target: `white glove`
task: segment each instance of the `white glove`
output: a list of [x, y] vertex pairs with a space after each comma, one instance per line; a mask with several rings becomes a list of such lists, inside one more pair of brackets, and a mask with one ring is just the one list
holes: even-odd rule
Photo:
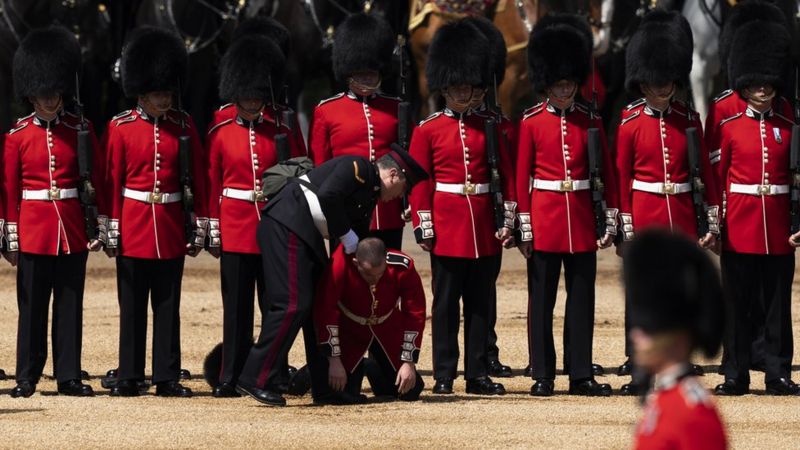
[[356, 233], [351, 229], [344, 235], [339, 237], [340, 242], [344, 246], [344, 250], [346, 254], [355, 254], [359, 240], [359, 239]]

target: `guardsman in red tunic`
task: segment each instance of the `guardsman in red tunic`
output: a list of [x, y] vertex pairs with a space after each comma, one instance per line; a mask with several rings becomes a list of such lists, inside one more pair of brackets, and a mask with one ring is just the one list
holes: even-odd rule
[[724, 300], [718, 272], [713, 262], [697, 245], [682, 237], [652, 229], [640, 233], [628, 248], [623, 262], [625, 283], [631, 319], [631, 336], [634, 362], [646, 377], [654, 381], [653, 386], [646, 394], [643, 412], [635, 431], [634, 448], [638, 450], [663, 449], [688, 450], [724, 450], [727, 446], [726, 433], [712, 396], [697, 379], [689, 361], [693, 351], [701, 351], [708, 359], [718, 355], [723, 335], [724, 319], [720, 313]]
[[606, 148], [600, 118], [590, 112], [586, 106], [575, 102], [575, 95], [589, 73], [592, 42], [587, 40], [588, 23], [575, 15], [550, 15], [539, 21], [531, 34], [528, 50], [534, 89], [545, 97], [546, 101], [526, 111], [520, 127], [516, 169], [516, 184], [520, 225], [520, 251], [528, 260], [528, 287], [529, 297], [528, 322], [532, 375], [536, 381], [531, 390], [531, 396], [553, 396], [556, 362], [552, 326], [559, 276], [564, 264], [567, 294], [565, 333], [570, 332], [569, 373], [571, 394], [595, 396], [611, 395], [611, 386], [594, 381], [591, 362], [594, 319], [594, 283], [596, 276], [596, 250], [611, 246], [617, 230], [616, 187], [613, 170], [605, 170], [601, 179], [605, 185], [603, 218], [606, 233], [598, 238], [591, 189], [587, 129], [599, 127], [603, 165], [610, 169], [612, 160]]
[[[728, 57], [732, 41], [735, 35], [745, 23], [756, 20], [763, 20], [785, 26], [787, 22], [786, 17], [780, 9], [775, 4], [765, 1], [757, 0], [737, 3], [726, 19], [721, 32], [719, 45], [721, 63], [727, 74], [728, 66]], [[706, 144], [712, 166], [716, 168], [720, 160], [720, 126], [722, 121], [741, 112], [745, 112], [747, 108], [747, 100], [738, 92], [732, 89], [728, 89], [716, 96], [710, 105], [705, 124], [705, 132]], [[752, 330], [753, 344], [751, 355], [751, 368], [758, 370], [763, 370], [764, 360], [763, 352], [764, 342], [764, 313], [763, 302], [753, 302], [752, 321], [754, 329]], [[788, 118], [793, 115], [791, 103], [784, 97], [778, 96], [775, 101], [775, 109]], [[723, 373], [728, 360], [728, 354], [724, 349], [719, 372]], [[715, 180], [718, 186], [721, 184], [715, 169]]]
[[[698, 226], [693, 201], [686, 130], [692, 126], [696, 129], [702, 141], [701, 126], [697, 113], [673, 98], [675, 91], [687, 82], [692, 63], [692, 32], [686, 20], [679, 13], [656, 10], [646, 15], [627, 49], [626, 89], [644, 96], [626, 108], [617, 135], [616, 167], [619, 179], [620, 216], [624, 243], [632, 240], [636, 233], [647, 228], [658, 227], [696, 239]], [[719, 199], [714, 176], [705, 150], [701, 148], [698, 154], [701, 178], [706, 187], [704, 198], [708, 233], [699, 237], [698, 244], [705, 248], [715, 248], [719, 229]], [[629, 358], [618, 370], [619, 375], [631, 374], [632, 365]], [[622, 394], [634, 394], [639, 385], [634, 383], [622, 386]], [[630, 357], [630, 341], [626, 339], [626, 356]], [[654, 53], [661, 56], [657, 59], [653, 58]]]
[[[4, 255], [12, 266], [17, 266], [17, 297], [19, 309], [17, 348], [16, 386], [11, 392], [11, 397], [28, 397], [33, 394], [47, 359], [47, 329], [50, 298], [53, 294], [53, 363], [59, 393], [74, 396], [92, 396], [92, 387], [81, 382], [81, 353], [83, 298], [89, 244], [84, 223], [84, 216], [78, 196], [79, 177], [77, 147], [77, 133], [81, 128], [80, 118], [63, 111], [64, 101], [74, 93], [74, 81], [81, 64], [80, 46], [74, 36], [64, 28], [53, 27], [32, 31], [22, 42], [14, 57], [13, 78], [16, 98], [21, 102], [30, 102], [35, 113], [19, 120], [5, 138], [3, 154], [3, 182], [2, 187], [7, 248]], [[100, 241], [92, 241], [91, 250], [100, 250]], [[94, 177], [95, 186], [103, 177]], [[92, 140], [96, 141], [90, 128]]]
[[[270, 97], [270, 90], [282, 83], [284, 66], [283, 55], [275, 43], [262, 35], [249, 35], [237, 39], [222, 59], [219, 91], [222, 98], [232, 100], [238, 113], [235, 118], [225, 119], [210, 129], [207, 140], [209, 163], [208, 181], [209, 189], [209, 252], [220, 259], [221, 281], [224, 313], [222, 366], [219, 376], [219, 385], [215, 386], [212, 394], [216, 397], [236, 397], [235, 386], [253, 340], [253, 297], [257, 290], [260, 305], [263, 313], [264, 276], [260, 251], [256, 238], [256, 229], [261, 218], [261, 209], [266, 203], [261, 186], [263, 172], [280, 161], [274, 141], [276, 134], [291, 132], [288, 128], [278, 124], [263, 112]], [[282, 158], [303, 156], [303, 149], [293, 145], [289, 153]]]
[[723, 120], [720, 129], [720, 160], [718, 168], [722, 191], [727, 200], [722, 224], [724, 235], [721, 263], [723, 281], [728, 297], [726, 312], [726, 345], [728, 360], [724, 368], [725, 382], [716, 388], [716, 393], [722, 395], [740, 395], [749, 393], [753, 311], [753, 302], [764, 301], [764, 369], [767, 395], [798, 395], [800, 388], [790, 378], [793, 353], [791, 318], [791, 296], [795, 265], [794, 248], [800, 245], [800, 233], [790, 235], [790, 187], [792, 180], [789, 166], [792, 120], [773, 110], [777, 95], [785, 88], [783, 79], [789, 59], [790, 38], [786, 28], [779, 24], [762, 21], [752, 21], [742, 26], [733, 39], [729, 61], [730, 84], [749, 102], [747, 109]]
[[[178, 382], [180, 369], [180, 292], [185, 255], [195, 256], [203, 247], [207, 230], [204, 153], [194, 124], [185, 112], [171, 109], [173, 98], [185, 76], [187, 57], [183, 42], [172, 33], [151, 27], [142, 27], [132, 33], [125, 47], [121, 62], [123, 89], [128, 97], [137, 97], [137, 107], [114, 117], [107, 127], [106, 147], [108, 182], [111, 193], [107, 253], [117, 257], [117, 278], [120, 309], [120, 357], [117, 382], [111, 391], [111, 396], [135, 396], [139, 394], [136, 382], [144, 380], [148, 297], [152, 297], [153, 321], [153, 383], [157, 386], [156, 395], [188, 397], [193, 393]], [[179, 137], [189, 135], [195, 213], [193, 237], [186, 236], [179, 152]]]
[[362, 380], [366, 374], [375, 396], [389, 396], [409, 401], [417, 400], [424, 387], [423, 381], [416, 369], [426, 317], [425, 296], [420, 278], [410, 257], [398, 251], [388, 250], [379, 238], [367, 238], [359, 242], [355, 255], [347, 255], [341, 247], [335, 250], [318, 286], [313, 312], [318, 342], [329, 361], [328, 378], [330, 387], [337, 392], [342, 403], [364, 402], [365, 397], [361, 393]]
[[[379, 92], [382, 73], [387, 70], [391, 60], [394, 42], [391, 26], [378, 16], [361, 13], [350, 16], [337, 28], [333, 48], [333, 70], [338, 81], [347, 84], [347, 91], [323, 101], [315, 108], [309, 134], [309, 153], [317, 166], [336, 156], [349, 155], [363, 156], [373, 161], [390, 152], [390, 144], [397, 142], [399, 99], [385, 96]], [[402, 198], [391, 202], [377, 204], [370, 227], [370, 235], [383, 239], [388, 248], [400, 249], [402, 245], [402, 235], [404, 224]]]
[[511, 240], [516, 205], [510, 157], [502, 140], [498, 139], [504, 222], [498, 230], [490, 187], [491, 178], [486, 146], [485, 123], [487, 117], [470, 109], [473, 95], [485, 91], [490, 69], [490, 44], [478, 29], [466, 22], [458, 21], [446, 25], [437, 32], [432, 42], [426, 73], [431, 92], [441, 91], [447, 104], [446, 108], [423, 121], [415, 131], [410, 146], [410, 154], [430, 175], [430, 179], [422, 182], [413, 190], [410, 199], [415, 236], [422, 249], [430, 252], [433, 276], [433, 359], [435, 383], [433, 393], [450, 395], [457, 370], [458, 358], [459, 300], [463, 298], [465, 323], [465, 375], [468, 393], [487, 395], [505, 394], [504, 386], [489, 379], [487, 354], [489, 305], [502, 246]]

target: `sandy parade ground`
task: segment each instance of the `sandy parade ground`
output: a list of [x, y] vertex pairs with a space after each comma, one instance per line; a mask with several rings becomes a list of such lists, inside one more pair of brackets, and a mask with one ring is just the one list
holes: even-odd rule
[[[528, 396], [532, 381], [521, 375], [527, 361], [526, 316], [526, 277], [523, 259], [516, 250], [505, 252], [503, 272], [498, 283], [498, 330], [502, 361], [514, 368], [516, 377], [502, 380], [510, 394], [503, 397], [485, 398], [464, 394], [464, 380], [457, 380], [455, 396], [432, 396], [430, 324], [428, 320], [419, 366], [427, 386], [420, 402], [371, 404], [346, 407], [313, 407], [310, 396], [288, 398], [288, 408], [267, 408], [248, 398], [216, 399], [210, 396], [210, 387], [202, 380], [202, 360], [222, 336], [222, 312], [217, 261], [207, 254], [187, 261], [183, 283], [182, 318], [183, 366], [194, 374], [188, 385], [196, 392], [193, 399], [163, 399], [150, 394], [133, 399], [111, 398], [100, 385], [100, 377], [116, 365], [119, 321], [113, 261], [98, 253], [90, 256], [84, 314], [83, 367], [93, 376], [90, 382], [98, 394], [95, 398], [70, 398], [56, 395], [56, 382], [47, 376], [38, 386], [36, 395], [28, 399], [13, 399], [7, 394], [14, 385], [13, 378], [0, 382], [0, 448], [46, 447], [187, 448], [324, 447], [328, 448], [377, 447], [480, 447], [569, 448], [584, 449], [628, 447], [639, 411], [637, 400], [629, 397], [587, 398], [565, 395], [568, 385], [565, 375], [556, 379], [556, 397], [542, 399]], [[800, 441], [800, 398], [763, 397], [763, 375], [753, 372], [754, 394], [738, 398], [718, 400], [734, 448], [797, 448]], [[618, 259], [610, 249], [599, 254], [594, 360], [610, 371], [623, 361], [623, 302]], [[3, 261], [0, 270], [0, 366], [13, 376], [17, 319], [15, 296], [15, 271]], [[406, 247], [417, 262], [431, 304], [429, 259], [406, 235]], [[564, 297], [563, 289], [559, 293], [555, 329], [560, 368]], [[709, 373], [702, 380], [709, 388], [722, 381], [716, 373], [717, 361], [704, 361]], [[303, 361], [302, 333], [290, 356], [290, 363], [299, 367]], [[629, 379], [606, 374], [598, 381], [609, 383], [616, 390]], [[800, 312], [793, 318], [796, 348], [800, 334]], [[795, 287], [794, 309], [797, 313], [800, 296]], [[53, 373], [50, 360], [44, 373]]]

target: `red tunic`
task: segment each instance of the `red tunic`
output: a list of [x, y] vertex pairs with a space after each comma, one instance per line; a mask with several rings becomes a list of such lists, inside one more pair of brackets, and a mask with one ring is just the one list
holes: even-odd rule
[[727, 448], [727, 442], [725, 432], [711, 395], [694, 377], [686, 377], [679, 380], [674, 379], [658, 382], [654, 391], [649, 395], [641, 418], [636, 429], [634, 448], [638, 450], [721, 450]]
[[791, 182], [789, 167], [790, 144], [792, 121], [780, 114], [769, 111], [762, 115], [749, 108], [722, 122], [720, 129], [720, 159], [718, 171], [727, 200], [723, 220], [723, 227], [725, 231], [724, 250], [741, 253], [760, 254], [790, 254], [794, 251], [787, 241], [790, 235], [790, 196], [788, 192], [775, 195], [753, 195], [731, 192], [732, 183], [747, 185], [769, 185], [788, 186]]
[[[238, 114], [234, 103], [227, 103], [214, 111], [212, 120], [209, 126], [209, 132], [218, 124], [228, 119], [235, 119]], [[288, 131], [290, 148], [294, 149], [297, 148], [302, 149], [301, 155], [307, 155], [306, 145], [301, 132], [297, 129]], [[268, 120], [275, 122], [276, 109], [271, 104], [267, 104], [263, 110], [262, 115]], [[277, 112], [282, 114], [289, 109], [283, 105], [278, 105]], [[286, 124], [281, 116], [281, 126], [291, 127], [291, 124]]]
[[[309, 152], [317, 166], [334, 157], [345, 155], [356, 155], [375, 161], [390, 151], [390, 144], [397, 142], [398, 112], [399, 99], [376, 94], [368, 98], [360, 98], [350, 92], [344, 92], [319, 103], [314, 111], [309, 136]], [[379, 201], [373, 214], [370, 230], [391, 230], [402, 229], [405, 223], [402, 217], [402, 199], [397, 199], [384, 203]]]
[[[692, 120], [688, 119], [686, 106], [675, 100], [664, 113], [651, 109], [642, 99], [628, 106], [618, 130], [616, 162], [620, 193], [620, 212], [624, 223], [627, 214], [632, 220], [633, 230], [640, 231], [648, 227], [662, 227], [694, 237], [698, 233], [691, 191], [670, 195], [642, 191], [633, 189], [634, 180], [649, 183], [686, 183], [690, 181], [685, 129], [695, 126], [700, 134], [702, 130], [697, 114], [692, 111]], [[702, 147], [700, 152], [701, 178], [706, 187], [705, 200], [711, 215], [716, 215], [720, 204], [719, 195], [709, 160], [705, 151]], [[631, 239], [630, 233], [626, 233], [626, 239]], [[702, 133], [699, 138], [703, 147]]]
[[[612, 234], [616, 232], [616, 222], [617, 190], [611, 156], [607, 150], [605, 136], [598, 116], [593, 121], [584, 105], [576, 104], [566, 110], [559, 110], [545, 102], [528, 109], [520, 125], [516, 170], [516, 189], [521, 223], [531, 223], [533, 231], [532, 236], [534, 249], [547, 252], [562, 253], [588, 252], [597, 250], [595, 225], [596, 221], [589, 189], [566, 192], [538, 189], [532, 186], [533, 180], [557, 181], [572, 180], [590, 180], [590, 171], [587, 147], [587, 129], [593, 127], [599, 127], [604, 168], [608, 168], [603, 174], [606, 206], [613, 222], [608, 229]], [[522, 241], [530, 241], [531, 235], [523, 235]]]
[[[181, 257], [186, 254], [186, 241], [183, 208], [181, 202], [161, 204], [148, 203], [122, 196], [124, 188], [145, 192], [158, 192], [162, 194], [181, 193], [178, 138], [182, 135], [179, 111], [170, 111], [162, 118], [155, 119], [147, 115], [139, 108], [117, 115], [108, 125], [106, 143], [108, 186], [110, 190], [110, 222], [118, 221], [120, 254], [129, 257], [153, 259], [168, 259]], [[195, 127], [189, 116], [184, 113], [186, 120], [186, 133], [190, 136], [192, 158], [194, 207], [197, 218], [207, 218], [207, 197], [205, 176], [207, 169], [204, 165], [204, 152]]]
[[[9, 226], [17, 225], [18, 242], [11, 243], [14, 235], [8, 235], [10, 250], [17, 244], [21, 252], [45, 255], [71, 254], [86, 251], [87, 238], [85, 229], [83, 212], [78, 198], [69, 198], [55, 201], [32, 199], [24, 199], [23, 191], [41, 191], [53, 189], [77, 189], [79, 180], [77, 153], [77, 133], [80, 128], [80, 119], [63, 111], [57, 118], [48, 123], [31, 115], [18, 121], [15, 126], [7, 135], [4, 143], [3, 166], [3, 202], [5, 206], [5, 219]], [[92, 181], [99, 192], [103, 190], [102, 170], [94, 170]], [[98, 148], [93, 129], [89, 123], [89, 133], [93, 148]], [[95, 151], [93, 165], [99, 167], [101, 152]]]
[[[373, 341], [377, 341], [396, 370], [405, 362], [417, 362], [426, 316], [425, 295], [420, 278], [410, 257], [398, 251], [391, 250], [387, 254], [387, 268], [375, 288], [368, 286], [353, 263], [353, 257], [344, 253], [343, 247], [339, 246], [334, 253], [318, 287], [313, 316], [319, 343], [327, 354], [340, 357], [347, 372], [352, 372], [361, 360]], [[362, 318], [382, 318], [388, 315], [382, 323], [373, 325], [360, 324], [350, 318], [345, 311]]]
[[[253, 123], [247, 122], [237, 116], [223, 121], [210, 130], [207, 142], [209, 161], [208, 173], [209, 201], [208, 209], [211, 229], [220, 229], [220, 242], [214, 242], [212, 237], [212, 246], [221, 246], [223, 251], [256, 254], [260, 253], [256, 238], [256, 229], [261, 217], [260, 210], [266, 204], [255, 197], [255, 191], [261, 192], [261, 178], [264, 171], [278, 162], [274, 144], [274, 137], [278, 132], [276, 124], [265, 116]], [[223, 195], [225, 188], [253, 192], [253, 200], [245, 200]], [[290, 140], [291, 157], [295, 157], [304, 155], [304, 149], [293, 146]], [[281, 132], [290, 131], [282, 125]]]
[[[434, 238], [432, 253], [439, 256], [476, 259], [481, 257], [497, 255], [501, 252], [501, 242], [494, 237], [496, 229], [491, 194], [464, 195], [437, 190], [437, 183], [482, 185], [490, 183], [490, 175], [485, 146], [485, 121], [487, 116], [469, 111], [461, 115], [446, 109], [434, 114], [420, 124], [413, 134], [410, 147], [410, 154], [431, 177], [415, 185], [410, 197], [413, 225], [419, 242], [423, 238]], [[507, 214], [514, 214], [516, 209], [516, 197], [511, 159], [503, 141], [499, 139], [500, 174], [502, 179], [502, 191]]]

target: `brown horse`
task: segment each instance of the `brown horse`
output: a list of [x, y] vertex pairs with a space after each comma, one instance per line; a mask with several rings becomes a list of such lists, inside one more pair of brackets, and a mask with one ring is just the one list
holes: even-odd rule
[[[510, 116], [516, 103], [529, 89], [527, 78], [527, 61], [525, 49], [527, 45], [529, 30], [514, 0], [499, 0], [491, 11], [485, 11], [485, 15], [490, 18], [503, 34], [508, 51], [504, 81], [499, 88], [498, 97], [504, 113]], [[431, 112], [437, 109], [436, 100], [428, 90], [425, 69], [429, 46], [436, 31], [446, 23], [466, 16], [466, 14], [456, 14], [440, 11], [431, 3], [423, 18], [419, 17], [413, 18], [410, 27], [410, 47], [417, 71], [418, 88], [421, 102], [420, 109], [420, 117], [425, 117]], [[424, 3], [424, 0], [410, 0], [409, 5], [412, 15], [423, 8], [418, 2]], [[530, 11], [529, 17], [534, 18], [536, 0], [525, 0], [525, 9]]]

